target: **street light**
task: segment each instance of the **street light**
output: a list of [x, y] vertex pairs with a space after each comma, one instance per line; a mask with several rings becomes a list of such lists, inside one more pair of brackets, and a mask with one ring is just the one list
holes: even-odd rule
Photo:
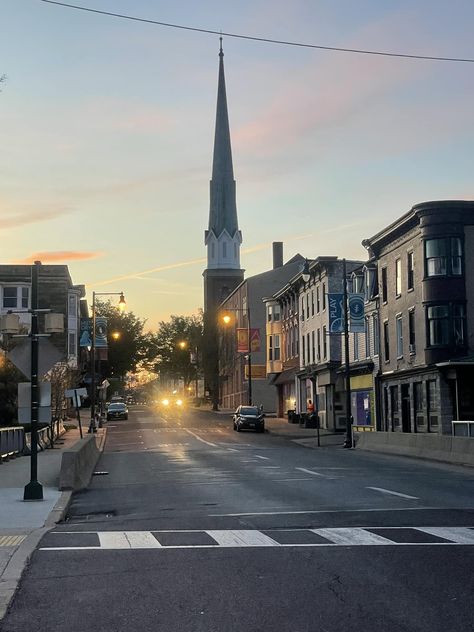
[[123, 292], [93, 292], [92, 311], [92, 329], [91, 352], [91, 418], [88, 433], [97, 433], [95, 412], [96, 404], [96, 387], [95, 383], [96, 379], [95, 362], [96, 332], [96, 313], [95, 302], [96, 296], [120, 296], [118, 307], [121, 312], [123, 312], [126, 306], [125, 298]]
[[[252, 370], [251, 347], [251, 342], [250, 338], [251, 336], [250, 313], [250, 309], [248, 306], [246, 309], [242, 308], [227, 308], [226, 306], [225, 310], [230, 311], [241, 312], [246, 313], [247, 317], [247, 341], [248, 353], [244, 356], [247, 361], [248, 379], [248, 405], [252, 405]], [[230, 314], [225, 314], [222, 316], [222, 320], [226, 326], [232, 321]]]
[[305, 259], [305, 262], [302, 271], [302, 279], [306, 284], [310, 279], [310, 274], [309, 263], [308, 259]]

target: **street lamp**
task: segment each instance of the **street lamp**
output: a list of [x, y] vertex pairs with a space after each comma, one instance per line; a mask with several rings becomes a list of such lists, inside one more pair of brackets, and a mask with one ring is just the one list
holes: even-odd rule
[[310, 280], [310, 276], [309, 263], [308, 259], [305, 259], [305, 262], [302, 271], [302, 280], [306, 283]]
[[123, 292], [97, 292], [93, 291], [92, 312], [92, 329], [91, 352], [91, 418], [88, 433], [97, 433], [95, 412], [96, 404], [96, 382], [95, 359], [96, 337], [96, 311], [95, 302], [96, 296], [120, 296], [118, 307], [121, 312], [126, 308], [126, 301]]
[[[247, 318], [247, 343], [248, 351], [246, 355], [244, 356], [247, 361], [248, 381], [248, 405], [252, 405], [252, 369], [251, 346], [251, 333], [250, 308], [227, 308], [226, 306], [225, 310], [228, 311], [242, 312], [246, 314]], [[222, 319], [225, 325], [228, 325], [232, 320], [229, 314], [223, 314]]]

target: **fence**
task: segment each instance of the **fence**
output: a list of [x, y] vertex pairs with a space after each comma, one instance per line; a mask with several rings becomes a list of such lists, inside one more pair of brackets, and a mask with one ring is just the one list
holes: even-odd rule
[[[50, 448], [54, 443], [65, 431], [64, 425], [62, 420], [57, 420], [38, 431], [38, 439], [37, 444], [40, 451]], [[31, 448], [31, 433], [25, 433], [25, 442], [23, 454], [30, 454]]]
[[3, 459], [7, 459], [18, 454], [22, 454], [25, 446], [25, 435], [23, 427], [9, 427], [5, 428], [0, 428], [0, 463]]
[[474, 438], [474, 421], [466, 421], [452, 420], [452, 435], [459, 437], [470, 437]]

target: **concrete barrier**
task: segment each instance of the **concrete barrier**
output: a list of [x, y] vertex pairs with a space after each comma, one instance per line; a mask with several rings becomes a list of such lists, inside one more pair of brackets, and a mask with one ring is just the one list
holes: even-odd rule
[[456, 464], [474, 466], [474, 438], [455, 437], [447, 435], [442, 435], [418, 433], [414, 434], [406, 433], [373, 432], [365, 433], [356, 433], [356, 448], [366, 450], [433, 460]]
[[106, 429], [100, 429], [97, 433], [88, 435], [74, 444], [71, 448], [63, 450], [59, 482], [59, 490], [72, 490], [76, 491], [87, 487], [89, 483], [105, 443]]

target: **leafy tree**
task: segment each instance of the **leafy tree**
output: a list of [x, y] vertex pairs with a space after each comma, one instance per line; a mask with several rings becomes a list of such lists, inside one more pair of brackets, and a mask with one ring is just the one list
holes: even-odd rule
[[153, 354], [155, 358], [153, 370], [165, 377], [183, 380], [185, 388], [200, 375], [200, 363], [199, 359], [202, 355], [203, 327], [203, 319], [201, 311], [198, 315], [188, 316], [182, 316], [172, 315], [169, 322], [161, 321], [158, 326], [158, 331], [152, 338]]
[[18, 414], [17, 409], [18, 387], [19, 382], [26, 381], [21, 372], [0, 352], [0, 426], [8, 426], [17, 424]]
[[107, 301], [96, 301], [96, 316], [107, 317], [108, 343], [108, 360], [106, 365], [103, 369], [103, 376], [120, 378], [129, 372], [135, 371], [138, 366], [150, 360], [150, 353], [151, 336], [143, 331], [145, 320], [138, 317], [131, 311], [121, 312], [118, 307]]

